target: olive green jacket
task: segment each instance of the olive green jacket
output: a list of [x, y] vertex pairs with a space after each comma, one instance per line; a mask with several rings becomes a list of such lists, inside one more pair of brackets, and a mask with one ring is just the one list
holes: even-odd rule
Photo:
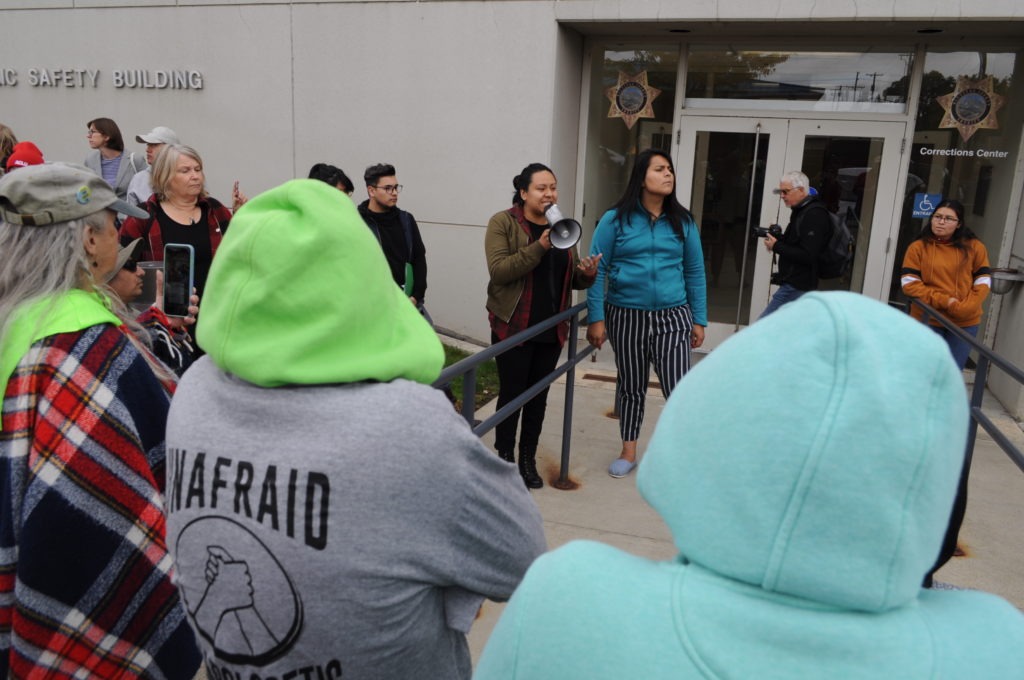
[[[540, 262], [546, 251], [538, 241], [530, 241], [529, 229], [522, 214], [521, 208], [515, 207], [496, 213], [489, 221], [485, 237], [485, 251], [490, 279], [487, 290], [488, 294], [486, 307], [496, 318], [505, 323], [509, 323], [522, 297], [527, 277]], [[572, 289], [583, 290], [594, 284], [594, 276], [585, 274], [577, 268], [580, 260], [576, 247], [569, 249], [570, 260], [560, 305], [560, 310], [568, 309]], [[524, 329], [515, 327], [516, 332]]]

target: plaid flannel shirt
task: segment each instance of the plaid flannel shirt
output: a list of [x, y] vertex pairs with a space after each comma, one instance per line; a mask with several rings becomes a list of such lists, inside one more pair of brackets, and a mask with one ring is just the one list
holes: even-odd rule
[[192, 679], [201, 660], [178, 593], [172, 583], [162, 499], [165, 425], [171, 396], [121, 330], [106, 323], [77, 332], [53, 335], [34, 344], [20, 361], [5, 390], [0, 441], [0, 678], [142, 677]]

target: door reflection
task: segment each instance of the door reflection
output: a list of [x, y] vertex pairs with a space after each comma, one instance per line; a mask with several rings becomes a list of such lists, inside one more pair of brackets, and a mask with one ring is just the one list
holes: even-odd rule
[[805, 173], [830, 212], [846, 225], [854, 239], [853, 264], [843, 278], [819, 280], [819, 290], [845, 290], [862, 292], [870, 237], [877, 198], [879, 169], [884, 140], [879, 138], [836, 136], [808, 136], [804, 140], [801, 170]]
[[750, 323], [750, 294], [757, 244], [750, 227], [758, 224], [764, 190], [765, 162], [768, 150], [768, 135], [753, 133], [715, 132], [702, 131], [697, 133], [697, 151], [695, 163], [692, 209], [701, 231], [701, 239], [709, 285], [708, 310], [710, 322], [745, 325]]
[[[809, 134], [792, 129], [781, 141], [787, 150], [784, 168], [773, 168], [766, 178], [771, 133], [759, 130], [746, 132], [697, 130], [695, 140], [694, 166], [691, 208], [700, 228], [709, 288], [709, 322], [739, 326], [751, 324], [752, 290], [767, 291], [768, 281], [753, 281], [754, 275], [769, 277], [768, 268], [756, 269], [755, 264], [761, 244], [751, 227], [768, 227], [761, 223], [762, 200], [773, 201], [765, 207], [766, 219], [787, 226], [789, 212], [771, 192], [786, 171], [799, 170], [808, 176], [811, 186], [837, 221], [846, 225], [853, 238], [851, 267], [839, 278], [819, 280], [819, 290], [845, 290], [864, 293], [870, 241], [879, 207], [879, 181], [885, 138], [865, 135]], [[882, 240], [888, 236], [887, 224], [877, 233]]]

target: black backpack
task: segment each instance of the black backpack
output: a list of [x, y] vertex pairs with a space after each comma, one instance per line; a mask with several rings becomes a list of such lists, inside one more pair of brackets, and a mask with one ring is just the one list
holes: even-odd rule
[[[822, 251], [818, 255], [816, 271], [818, 279], [830, 279], [841, 278], [850, 271], [853, 259], [853, 249], [854, 239], [846, 224], [846, 220], [828, 210], [824, 205], [817, 205], [828, 214], [831, 225], [831, 232], [827, 243]], [[849, 215], [849, 207], [846, 214]]]
[[[847, 219], [841, 219], [839, 215], [828, 211], [832, 227], [832, 232], [825, 248], [819, 255], [818, 262], [818, 277], [824, 279], [841, 278], [849, 272], [852, 266], [854, 239], [847, 225]], [[851, 215], [848, 207], [846, 218]]]

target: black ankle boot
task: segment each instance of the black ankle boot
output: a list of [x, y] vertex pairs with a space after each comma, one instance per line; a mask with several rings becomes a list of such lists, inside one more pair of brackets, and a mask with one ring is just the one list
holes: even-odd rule
[[538, 489], [544, 486], [542, 478], [539, 475], [536, 468], [536, 451], [527, 452], [520, 450], [519, 465], [519, 470], [526, 487], [532, 489]]
[[514, 451], [511, 449], [506, 450], [499, 450], [498, 454], [501, 459], [510, 463], [515, 463]]

